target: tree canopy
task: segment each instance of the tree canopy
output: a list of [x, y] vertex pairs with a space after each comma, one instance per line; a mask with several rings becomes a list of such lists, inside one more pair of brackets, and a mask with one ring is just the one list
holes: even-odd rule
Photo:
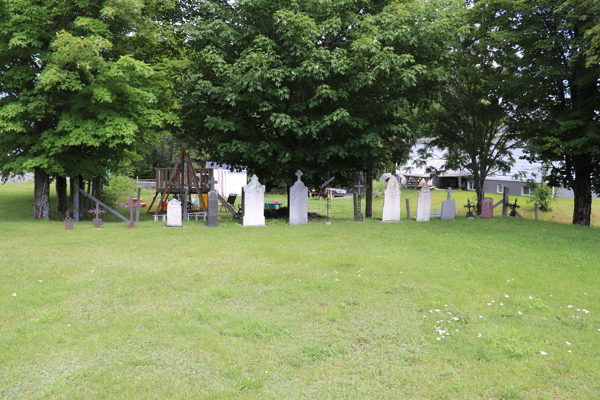
[[586, 17], [588, 2], [560, 2], [545, 0], [535, 2], [504, 0], [483, 0], [476, 3], [477, 18], [494, 52], [493, 62], [512, 72], [502, 83], [503, 100], [509, 104], [510, 111], [509, 127], [519, 133], [527, 141], [530, 159], [550, 162], [552, 166], [549, 176], [550, 184], [569, 186], [575, 193], [573, 224], [590, 225], [592, 191], [600, 192], [600, 132], [599, 128], [600, 92], [600, 65], [589, 58], [593, 37], [592, 30], [596, 29], [597, 19]]
[[[161, 86], [164, 76], [152, 64], [160, 52], [170, 47], [168, 42], [172, 40], [171, 27], [167, 29], [156, 21], [174, 4], [151, 0], [97, 1], [48, 1], [39, 3], [5, 0], [0, 15], [0, 94], [0, 175], [34, 170], [57, 176], [91, 176], [100, 174], [123, 157], [133, 143], [175, 121], [163, 99], [165, 92]], [[153, 46], [158, 50], [149, 57], [148, 49]]]
[[187, 29], [192, 64], [181, 87], [180, 98], [185, 137], [205, 150], [214, 158], [234, 166], [245, 166], [260, 176], [271, 177], [274, 184], [289, 181], [297, 169], [302, 169], [308, 181], [319, 183], [327, 171], [352, 180], [355, 172], [401, 161], [407, 154], [416, 136], [407, 119], [414, 107], [431, 98], [445, 75], [442, 65], [449, 22], [437, 13], [434, 3], [360, 0], [322, 1], [310, 0], [301, 2], [246, 0], [237, 2], [208, 1], [198, 4], [197, 16]]

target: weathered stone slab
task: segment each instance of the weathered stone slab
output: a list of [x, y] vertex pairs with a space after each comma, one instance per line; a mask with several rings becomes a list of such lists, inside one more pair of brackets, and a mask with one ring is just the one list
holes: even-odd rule
[[456, 200], [446, 200], [441, 202], [441, 212], [440, 216], [441, 220], [452, 220], [456, 219]]
[[384, 205], [383, 209], [382, 222], [396, 222], [400, 221], [401, 206], [400, 201], [401, 192], [399, 182], [395, 176], [390, 176], [388, 180], [387, 186], [384, 192]]
[[299, 169], [296, 173], [298, 179], [290, 189], [289, 219], [289, 225], [303, 225], [308, 224], [308, 189], [301, 180], [302, 173]]
[[493, 216], [493, 199], [488, 197], [484, 197], [482, 200], [481, 209], [481, 218], [492, 218]]
[[416, 221], [420, 222], [423, 221], [430, 221], [431, 203], [432, 196], [429, 187], [425, 186], [425, 187], [421, 188], [420, 192], [418, 196], [417, 205]]
[[168, 201], [167, 214], [167, 227], [182, 227], [182, 213], [181, 202], [176, 199], [172, 199]]
[[265, 226], [264, 207], [264, 198], [265, 186], [260, 184], [256, 175], [253, 175], [250, 183], [243, 187], [244, 193], [244, 207], [243, 226]]
[[218, 212], [219, 208], [218, 207], [218, 193], [213, 189], [208, 192], [208, 208], [207, 227], [219, 227]]

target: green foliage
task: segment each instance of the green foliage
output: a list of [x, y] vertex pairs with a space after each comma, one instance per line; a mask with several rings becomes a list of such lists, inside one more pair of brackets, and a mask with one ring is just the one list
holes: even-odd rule
[[[151, 140], [155, 132], [178, 122], [169, 109], [170, 103], [163, 83], [169, 75], [157, 66], [157, 56], [168, 53], [163, 48], [173, 47], [171, 28], [159, 22], [174, 9], [174, 2], [157, 2], [150, 0], [52, 2], [35, 3], [10, 0], [3, 2], [4, 11], [0, 15], [0, 94], [0, 173], [19, 172], [39, 168], [53, 175], [90, 177], [103, 174], [122, 160], [135, 143]], [[153, 58], [146, 56], [144, 47], [153, 45], [161, 35], [164, 43], [156, 48]]]
[[477, 196], [476, 207], [477, 214], [481, 213], [481, 201], [484, 195], [483, 184], [487, 177], [495, 173], [509, 170], [514, 160], [511, 156], [512, 149], [520, 145], [519, 134], [505, 126], [508, 112], [505, 108], [498, 88], [506, 72], [493, 63], [493, 54], [488, 50], [489, 43], [486, 39], [486, 32], [478, 28], [471, 11], [465, 7], [456, 9], [457, 24], [453, 40], [449, 43], [450, 59], [447, 66], [448, 75], [444, 89], [432, 107], [419, 113], [418, 118], [422, 126], [423, 135], [431, 139], [421, 152], [422, 160], [430, 158], [431, 150], [443, 149], [446, 162], [442, 171], [429, 171], [440, 174], [444, 170], [464, 170], [470, 173], [475, 183]]
[[575, 194], [575, 207], [573, 215], [573, 224], [590, 225], [592, 191], [600, 192], [600, 139], [599, 122], [600, 98], [598, 90], [598, 77], [600, 73], [600, 65], [595, 57], [593, 41], [597, 41], [597, 18], [589, 18], [593, 2], [583, 1], [558, 2], [551, 0], [533, 2], [506, 0], [485, 0], [476, 2], [474, 7], [475, 17], [494, 51], [493, 62], [506, 73], [500, 87], [503, 101], [511, 111], [508, 123], [510, 129], [519, 132], [526, 141], [531, 160], [539, 160], [551, 163], [552, 167], [548, 177], [549, 184], [556, 187], [565, 186], [572, 188]]
[[436, 9], [442, 7], [436, 2], [321, 1], [313, 0], [297, 2], [249, 0], [238, 2], [207, 1], [196, 6], [197, 18], [187, 25], [192, 62], [180, 89], [181, 109], [186, 135], [217, 160], [236, 166], [245, 166], [262, 177], [271, 177], [275, 184], [287, 183], [300, 167], [309, 183], [321, 183], [328, 170], [337, 176], [336, 182], [344, 184], [354, 179], [354, 172], [402, 161], [416, 137], [407, 120], [412, 108], [430, 98], [445, 75], [440, 63], [447, 53], [445, 44], [449, 23]]
[[[137, 184], [129, 177], [121, 175], [113, 175], [108, 181], [108, 183], [101, 189], [101, 200], [110, 205], [123, 203], [127, 202], [129, 196], [136, 197]], [[142, 188], [142, 196], [148, 196], [149, 192]]]
[[530, 178], [526, 180], [525, 186], [531, 190], [532, 196], [527, 201], [528, 203], [539, 202], [540, 204], [540, 210], [544, 212], [548, 212], [552, 211], [551, 204], [556, 201], [553, 188], [546, 184], [547, 176], [550, 166], [546, 165], [540, 169], [539, 178], [540, 176], [540, 184], [536, 180], [538, 173], [532, 173]]

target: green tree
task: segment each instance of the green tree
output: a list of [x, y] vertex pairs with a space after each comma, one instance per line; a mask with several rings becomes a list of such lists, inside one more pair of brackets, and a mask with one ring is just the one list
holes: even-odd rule
[[164, 90], [165, 75], [154, 65], [161, 55], [172, 55], [174, 35], [171, 28], [160, 22], [173, 16], [176, 10], [174, 3], [154, 0], [56, 1], [41, 2], [4, 0], [0, 9], [0, 76], [0, 174], [5, 175], [12, 172], [34, 171], [36, 176], [36, 203], [35, 218], [48, 219], [48, 176], [81, 176], [89, 178], [100, 175], [123, 158], [136, 141], [148, 140], [155, 132], [176, 121]]
[[530, 159], [552, 163], [548, 179], [552, 186], [568, 186], [575, 192], [573, 224], [589, 226], [593, 191], [600, 192], [600, 132], [599, 127], [600, 93], [599, 88], [600, 64], [590, 56], [594, 46], [593, 40], [597, 40], [598, 18], [587, 18], [590, 2], [584, 1], [558, 2], [553, 0], [529, 1], [497, 0], [480, 0], [474, 7], [478, 21], [487, 33], [494, 53], [494, 62], [512, 73], [503, 82], [503, 99], [511, 110], [509, 126], [527, 140]]
[[[455, 39], [449, 43], [451, 55], [446, 83], [437, 100], [429, 110], [420, 113], [418, 118], [421, 122], [424, 136], [431, 139], [420, 152], [423, 159], [429, 158], [433, 149], [440, 149], [444, 151], [446, 162], [443, 170], [463, 169], [472, 175], [476, 192], [476, 211], [479, 216], [484, 192], [483, 186], [487, 177], [497, 172], [507, 172], [514, 161], [511, 156], [512, 150], [521, 144], [517, 132], [506, 128], [507, 111], [501, 97], [501, 88], [506, 72], [503, 68], [493, 63], [493, 55], [489, 51], [483, 30], [469, 19], [470, 12], [467, 8], [457, 12], [457, 18], [463, 21], [463, 26], [455, 31]], [[439, 173], [444, 171], [429, 171]]]
[[192, 65], [181, 87], [180, 99], [185, 135], [216, 160], [235, 166], [246, 166], [263, 179], [270, 178], [273, 184], [289, 183], [297, 169], [302, 169], [309, 184], [321, 183], [328, 171], [335, 174], [339, 184], [353, 182], [358, 171], [370, 172], [385, 164], [400, 162], [408, 153], [414, 140], [414, 133], [407, 118], [414, 107], [430, 98], [437, 89], [444, 75], [442, 60], [446, 53], [445, 43], [449, 22], [436, 12], [438, 5], [419, 1], [401, 2], [360, 0], [316, 1], [245, 0], [235, 2], [207, 1], [198, 5], [196, 19], [187, 26]]

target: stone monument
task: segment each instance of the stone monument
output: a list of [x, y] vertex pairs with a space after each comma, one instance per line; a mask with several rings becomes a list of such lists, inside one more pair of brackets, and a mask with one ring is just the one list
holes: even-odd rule
[[265, 226], [264, 207], [264, 198], [265, 186], [260, 184], [256, 175], [254, 173], [250, 183], [243, 187], [244, 194], [243, 199], [244, 205], [243, 226]]
[[400, 200], [401, 192], [399, 182], [395, 176], [390, 176], [388, 180], [386, 189], [384, 191], [384, 204], [383, 209], [382, 222], [399, 222], [400, 220], [401, 207]]
[[431, 196], [430, 188], [424, 185], [421, 189], [418, 195], [417, 203], [416, 222], [426, 221], [430, 221], [430, 215], [432, 195]]
[[290, 189], [289, 219], [289, 225], [306, 225], [308, 222], [308, 189], [301, 180], [302, 173], [299, 169], [296, 173], [297, 180]]
[[176, 199], [172, 199], [168, 201], [167, 212], [167, 227], [182, 227], [182, 215], [181, 202]]
[[441, 206], [440, 217], [441, 220], [452, 220], [456, 219], [456, 200], [452, 200], [452, 188], [448, 188], [448, 196], [447, 200], [441, 202]]
[[219, 227], [218, 210], [219, 210], [218, 205], [218, 196], [217, 192], [212, 188], [208, 193], [208, 208], [207, 227]]
[[488, 197], [484, 197], [482, 200], [481, 205], [481, 213], [480, 218], [493, 218], [493, 199]]

